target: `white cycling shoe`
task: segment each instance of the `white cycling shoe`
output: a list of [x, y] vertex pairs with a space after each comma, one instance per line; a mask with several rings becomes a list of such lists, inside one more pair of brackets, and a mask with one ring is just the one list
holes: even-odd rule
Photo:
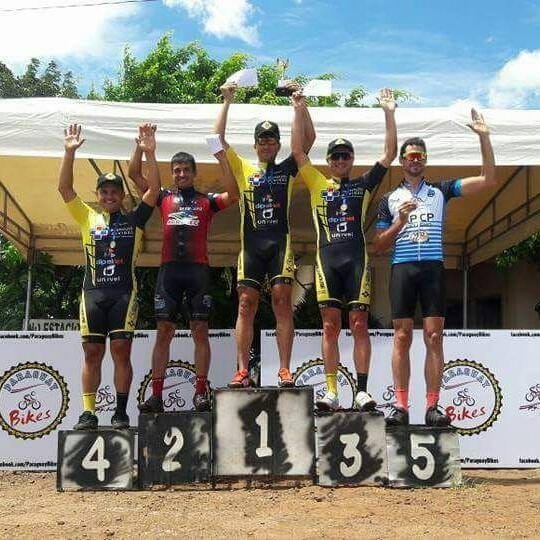
[[331, 392], [326, 392], [326, 394], [320, 399], [315, 402], [315, 405], [318, 411], [336, 411], [339, 407], [339, 403], [338, 396]]
[[354, 408], [362, 412], [370, 411], [375, 410], [377, 404], [370, 394], [364, 391], [359, 391], [356, 395], [354, 401]]

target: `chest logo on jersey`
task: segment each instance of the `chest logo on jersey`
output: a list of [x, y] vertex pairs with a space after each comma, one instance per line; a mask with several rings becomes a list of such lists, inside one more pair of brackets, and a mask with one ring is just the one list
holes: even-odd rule
[[257, 172], [248, 177], [248, 181], [253, 187], [257, 187], [262, 186], [266, 184], [277, 185], [286, 185], [288, 181], [288, 175], [280, 174], [273, 174], [267, 177], [266, 173]]
[[108, 236], [109, 234], [109, 228], [106, 226], [102, 225], [98, 225], [96, 226], [90, 230], [90, 234], [94, 239], [95, 240], [100, 240]]
[[427, 193], [427, 196], [430, 197], [434, 197], [435, 195], [435, 191], [433, 189], [429, 189]]
[[321, 192], [321, 197], [328, 202], [332, 202], [339, 194], [340, 193], [333, 188], [331, 187]]
[[168, 219], [166, 224], [170, 226], [184, 226], [195, 227], [199, 226], [200, 221], [198, 216], [196, 214], [183, 210], [185, 211], [174, 212], [169, 214]]

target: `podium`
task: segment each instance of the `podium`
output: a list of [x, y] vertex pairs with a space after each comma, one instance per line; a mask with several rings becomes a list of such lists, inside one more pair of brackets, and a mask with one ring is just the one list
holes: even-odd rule
[[94, 490], [133, 490], [134, 454], [134, 430], [117, 430], [110, 428], [101, 428], [93, 431], [59, 431], [58, 438], [57, 489], [61, 491]]
[[342, 412], [319, 414], [315, 418], [317, 445], [317, 483], [322, 486], [333, 487], [343, 485], [386, 485], [388, 481], [388, 472], [384, 416], [379, 412], [363, 413], [354, 411]]
[[452, 487], [462, 484], [461, 472], [458, 433], [454, 428], [446, 428], [428, 427], [420, 425], [411, 425], [406, 427], [387, 428], [387, 446], [389, 477], [390, 485], [396, 487]]
[[241, 389], [237, 390], [219, 389], [214, 392], [213, 410], [214, 414], [213, 451], [214, 459], [214, 476], [311, 476], [314, 472], [314, 456], [313, 391], [311, 387], [302, 387], [287, 389], [281, 389], [271, 388]]

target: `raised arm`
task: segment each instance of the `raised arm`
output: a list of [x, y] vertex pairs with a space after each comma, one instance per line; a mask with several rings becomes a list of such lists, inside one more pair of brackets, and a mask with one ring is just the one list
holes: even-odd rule
[[309, 113], [306, 105], [305, 98], [299, 90], [293, 94], [291, 98], [294, 110], [294, 114], [291, 132], [291, 151], [299, 169], [300, 168], [309, 161], [306, 150], [305, 134], [306, 132], [305, 126], [306, 116], [309, 117]]
[[380, 91], [380, 95], [378, 99], [380, 105], [384, 112], [385, 118], [385, 142], [384, 153], [378, 161], [380, 164], [387, 168], [391, 165], [397, 154], [397, 132], [395, 120], [395, 114], [396, 104], [392, 89], [385, 88]]
[[240, 196], [237, 183], [229, 164], [224, 149], [214, 154], [220, 165], [221, 174], [225, 187], [225, 191], [221, 195], [225, 206], [228, 207], [238, 202]]
[[461, 182], [461, 195], [468, 195], [476, 193], [486, 188], [497, 184], [495, 166], [495, 161], [494, 154], [490, 138], [489, 128], [486, 124], [482, 115], [473, 108], [471, 111], [471, 123], [466, 125], [479, 136], [482, 159], [482, 168], [480, 176], [463, 178]]
[[73, 167], [76, 150], [84, 143], [85, 139], [81, 137], [81, 126], [77, 124], [72, 124], [66, 129], [64, 129], [64, 148], [65, 150], [60, 169], [58, 189], [64, 201], [69, 202], [75, 198], [77, 194], [73, 187]]
[[[160, 190], [160, 175], [155, 153], [156, 149], [156, 142], [155, 138], [156, 126], [151, 124], [145, 124], [139, 127], [139, 135], [137, 145], [138, 150], [145, 155], [147, 166], [147, 174], [145, 180], [147, 188], [142, 196], [143, 202], [152, 207], [156, 205]], [[139, 158], [139, 164], [141, 159]]]
[[140, 141], [143, 128], [150, 124], [144, 124], [139, 127], [139, 133], [135, 140], [135, 147], [128, 166], [128, 175], [135, 184], [139, 195], [141, 199], [148, 188], [147, 180], [142, 171], [142, 159], [143, 151], [140, 147]]
[[223, 104], [214, 126], [214, 133], [219, 134], [224, 149], [227, 150], [229, 146], [225, 139], [225, 135], [228, 112], [230, 105], [233, 101], [237, 85], [233, 83], [227, 83], [222, 85], [220, 89], [223, 97]]

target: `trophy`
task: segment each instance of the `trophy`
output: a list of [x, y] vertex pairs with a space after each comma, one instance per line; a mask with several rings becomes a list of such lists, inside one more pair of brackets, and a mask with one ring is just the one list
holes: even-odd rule
[[278, 85], [275, 91], [275, 95], [285, 97], [291, 96], [293, 93], [295, 91], [286, 87], [287, 82], [286, 76], [286, 72], [289, 66], [289, 60], [287, 59], [277, 58], [276, 63], [279, 76]]

